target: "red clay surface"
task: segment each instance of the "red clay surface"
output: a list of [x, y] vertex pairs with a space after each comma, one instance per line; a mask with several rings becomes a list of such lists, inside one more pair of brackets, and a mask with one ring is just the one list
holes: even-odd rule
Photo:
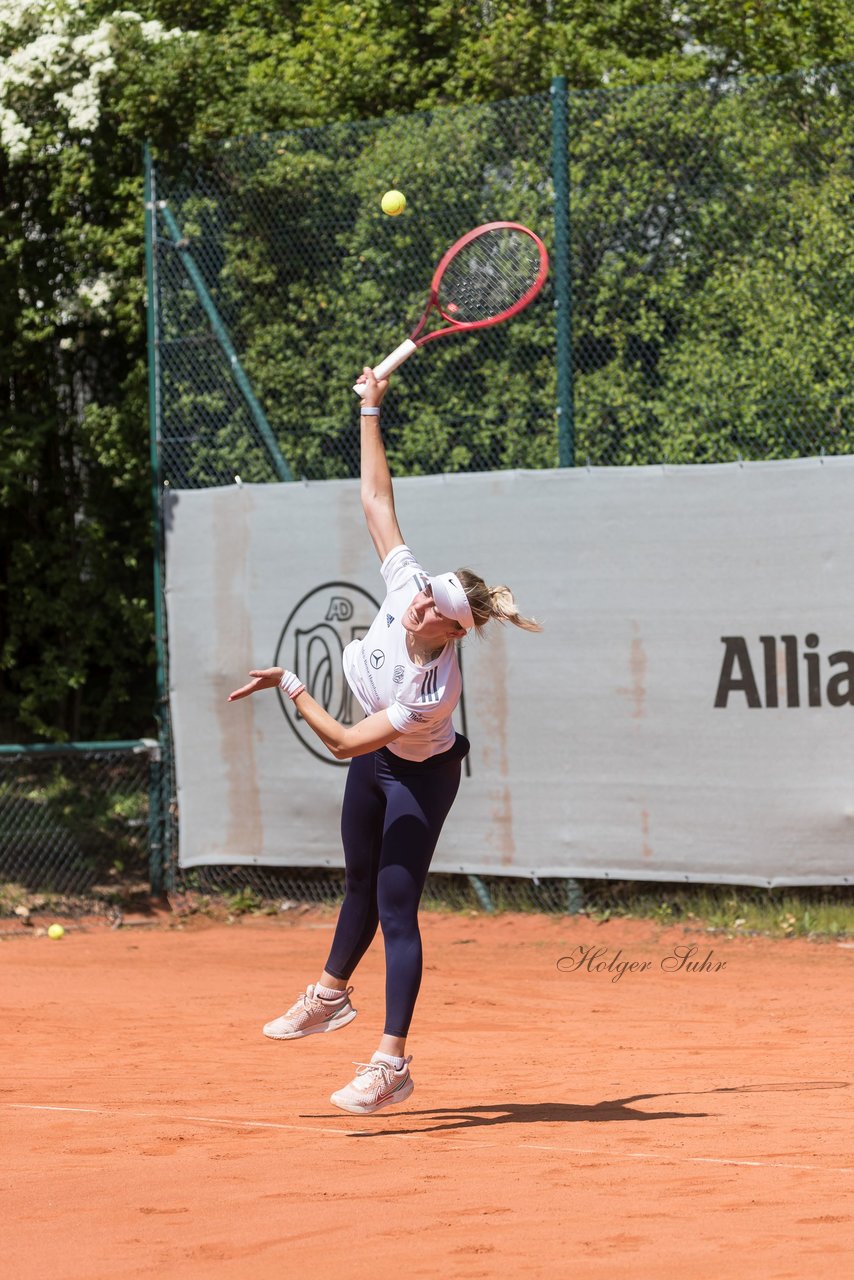
[[[598, 926], [583, 918], [424, 916], [426, 973], [410, 1043], [416, 1092], [402, 1108], [362, 1118], [336, 1111], [327, 1098], [373, 1050], [382, 1024], [383, 952], [376, 942], [356, 976], [357, 1019], [343, 1030], [290, 1043], [269, 1042], [259, 1030], [319, 974], [335, 916], [313, 912], [292, 923], [258, 919], [229, 926], [71, 929], [60, 942], [33, 936], [2, 941], [2, 1269], [11, 1280], [104, 1280], [115, 1277], [366, 1279], [593, 1276], [609, 1280], [834, 1277], [854, 1274], [851, 978], [854, 949], [831, 943], [725, 938], [621, 920]], [[693, 944], [710, 966], [693, 972], [661, 967], [676, 945]], [[556, 963], [580, 945], [604, 948], [592, 968], [561, 972]], [[623, 961], [649, 966], [614, 976]]]

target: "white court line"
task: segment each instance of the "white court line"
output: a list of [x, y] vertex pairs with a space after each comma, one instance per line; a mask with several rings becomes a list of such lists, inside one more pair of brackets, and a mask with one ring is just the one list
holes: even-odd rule
[[149, 1112], [141, 1112], [35, 1104], [18, 1104], [10, 1103], [6, 1106], [18, 1109], [104, 1115], [124, 1115], [134, 1118], [152, 1118], [162, 1121], [173, 1121], [192, 1122], [241, 1128], [250, 1127], [323, 1133], [335, 1136], [358, 1136], [359, 1131], [346, 1130], [327, 1127], [288, 1124], [273, 1122], [264, 1122], [236, 1120], [184, 1115], [177, 1115]]
[[[854, 1168], [718, 1157], [678, 1156], [661, 1153], [637, 1152], [610, 1152], [595, 1148], [583, 1148], [521, 1142], [506, 1144], [458, 1138], [444, 1143], [448, 1149], [489, 1148], [549, 1151], [558, 1155], [590, 1155], [606, 1161], [614, 1161], [638, 1159], [655, 1160], [662, 1164], [685, 1163], [697, 1163], [742, 1166], [765, 1169], [780, 1169], [835, 1174], [854, 1174]], [[338, 1128], [245, 1120], [233, 1120], [210, 1117], [165, 1114], [157, 1112], [142, 1112], [37, 1104], [6, 1103], [7, 1108], [40, 1111], [103, 1115], [124, 1115], [135, 1118], [150, 1118], [164, 1122], [174, 1121], [200, 1123], [223, 1127], [254, 1128], [319, 1133], [329, 1136], [359, 1137], [365, 1135], [365, 1130], [347, 1130]], [[397, 1134], [390, 1130], [386, 1136], [399, 1138], [434, 1138], [439, 1136], [431, 1132]], [[400, 1118], [405, 1118], [405, 1113], [400, 1113]]]
[[[812, 1171], [823, 1171], [825, 1167], [819, 1166], [750, 1160], [734, 1158], [696, 1157], [679, 1157], [663, 1156], [659, 1153], [637, 1152], [623, 1152], [620, 1158], [633, 1159], [652, 1159], [666, 1162], [680, 1160], [695, 1163], [707, 1163], [731, 1165], [740, 1165], [763, 1168], [775, 1168]], [[538, 1150], [547, 1150], [560, 1153], [567, 1148], [530, 1143], [519, 1143], [519, 1148]], [[589, 1154], [602, 1156], [604, 1153], [596, 1149], [572, 1148], [573, 1154]], [[854, 1168], [829, 1168], [827, 1172], [840, 1173], [854, 1173]]]

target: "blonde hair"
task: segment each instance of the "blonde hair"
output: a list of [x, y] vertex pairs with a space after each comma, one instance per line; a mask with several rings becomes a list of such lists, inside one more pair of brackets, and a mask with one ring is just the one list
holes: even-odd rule
[[535, 620], [525, 617], [519, 612], [512, 591], [505, 585], [489, 587], [482, 578], [469, 569], [464, 568], [454, 571], [465, 592], [471, 609], [476, 631], [480, 633], [491, 619], [495, 619], [503, 623], [508, 622], [527, 631], [538, 632], [542, 630], [542, 625]]

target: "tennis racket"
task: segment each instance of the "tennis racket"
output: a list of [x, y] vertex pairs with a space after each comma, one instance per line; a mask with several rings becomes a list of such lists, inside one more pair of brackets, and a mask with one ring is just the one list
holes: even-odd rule
[[[542, 288], [548, 273], [548, 254], [542, 241], [525, 226], [512, 222], [498, 221], [480, 226], [466, 234], [447, 250], [436, 268], [424, 312], [409, 337], [375, 367], [374, 374], [379, 379], [393, 372], [418, 349], [427, 343], [452, 334], [474, 331], [509, 320], [530, 304]], [[424, 332], [432, 312], [436, 312], [440, 322], [439, 327]], [[358, 382], [353, 388], [359, 396], [364, 393], [364, 383]]]

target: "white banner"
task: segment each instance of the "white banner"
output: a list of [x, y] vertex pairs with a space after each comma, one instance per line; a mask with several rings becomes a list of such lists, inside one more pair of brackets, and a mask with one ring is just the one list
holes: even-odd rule
[[[774, 885], [850, 883], [854, 877], [854, 635], [849, 556], [854, 544], [854, 457], [738, 465], [506, 472], [396, 480], [398, 519], [409, 544], [431, 573], [465, 565], [515, 591], [521, 610], [544, 621], [542, 635], [493, 625], [463, 645], [464, 696], [456, 722], [473, 742], [468, 768], [433, 862], [434, 871]], [[226, 698], [256, 664], [294, 667], [340, 720], [361, 715], [341, 676], [340, 649], [372, 617], [384, 595], [378, 560], [364, 526], [356, 480], [172, 492], [167, 509], [167, 592], [171, 697], [180, 805], [180, 862], [341, 867], [338, 823], [346, 766], [334, 761], [275, 691], [229, 705]]]

